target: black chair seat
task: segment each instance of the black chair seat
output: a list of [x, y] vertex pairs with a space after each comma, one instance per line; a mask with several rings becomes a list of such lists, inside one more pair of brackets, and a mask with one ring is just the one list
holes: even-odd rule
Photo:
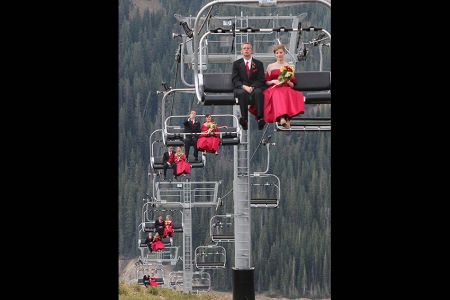
[[[153, 165], [153, 169], [156, 170], [163, 169], [164, 167], [163, 162], [162, 164], [162, 159], [161, 159], [156, 160], [155, 158], [155, 161]], [[188, 163], [191, 165], [191, 168], [203, 168], [204, 166], [203, 162], [201, 161], [193, 161]], [[170, 167], [167, 169], [169, 170], [172, 168]]]
[[221, 140], [220, 144], [225, 146], [226, 145], [237, 145], [239, 144], [239, 140], [236, 136], [236, 138], [225, 138], [221, 139]]
[[[305, 95], [306, 99], [305, 104], [327, 104], [331, 103], [331, 93], [327, 92], [331, 90], [331, 71], [307, 71], [305, 72], [296, 72], [295, 75], [297, 83], [294, 87], [294, 89], [304, 92], [313, 91], [320, 91], [324, 93], [311, 93], [309, 96]], [[209, 74], [203, 74], [204, 90], [202, 98], [204, 105], [234, 105], [238, 104], [235, 99], [231, 73], [211, 73]]]
[[256, 199], [251, 199], [250, 202], [252, 204], [277, 204], [278, 200], [276, 199], [265, 199], [267, 198], [258, 199], [254, 198]]
[[305, 103], [308, 104], [331, 104], [331, 93], [329, 92], [316, 92], [312, 93], [303, 93], [305, 97]]
[[291, 127], [294, 126], [330, 126], [331, 124], [331, 119], [329, 118], [303, 118], [299, 117], [301, 118], [293, 118], [291, 121]]
[[195, 290], [209, 290], [210, 288], [210, 286], [208, 285], [192, 285], [192, 289]]
[[[145, 226], [144, 228], [144, 232], [156, 232], [155, 227], [154, 229], [154, 225], [148, 225], [150, 226]], [[172, 228], [174, 232], [183, 232], [183, 228], [180, 226], [173, 226]]]
[[163, 169], [164, 167], [165, 166], [161, 163], [156, 163], [156, 161], [153, 165], [153, 169], [157, 170], [159, 169]]
[[184, 144], [183, 140], [166, 140], [166, 143], [164, 143], [168, 146], [179, 146], [183, 147], [184, 145]]
[[234, 239], [234, 235], [225, 235], [213, 234], [212, 237], [214, 240], [227, 239], [225, 240]]
[[234, 93], [225, 93], [227, 94], [221, 93], [223, 94], [204, 94], [203, 99], [203, 104], [206, 105], [236, 105], [238, 104], [236, 99], [234, 95]]
[[222, 262], [197, 262], [197, 264], [196, 262], [197, 266], [222, 266], [225, 264]]
[[198, 162], [192, 161], [194, 162], [189, 162], [189, 163], [191, 166], [191, 168], [203, 168], [204, 166], [202, 162]]

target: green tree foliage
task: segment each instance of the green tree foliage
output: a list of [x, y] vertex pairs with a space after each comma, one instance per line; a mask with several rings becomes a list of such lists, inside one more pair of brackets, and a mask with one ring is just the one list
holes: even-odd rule
[[[281, 181], [281, 197], [279, 209], [252, 209], [252, 263], [255, 267], [255, 291], [292, 298], [307, 297], [330, 297], [330, 285], [330, 213], [331, 209], [330, 168], [331, 145], [329, 132], [317, 133], [297, 133], [274, 133], [272, 141], [277, 145], [271, 147], [270, 173], [278, 175]], [[209, 1], [171, 0], [161, 1], [162, 10], [140, 12], [127, 0], [120, 0], [119, 5], [119, 97], [118, 101], [119, 109], [119, 255], [132, 258], [139, 255], [137, 244], [141, 219], [142, 199], [149, 188], [148, 175], [149, 153], [148, 138], [154, 130], [161, 128], [161, 96], [157, 96], [156, 91], [161, 89], [161, 82], [166, 82], [175, 87], [182, 86], [179, 75], [176, 82], [176, 65], [174, 57], [179, 41], [171, 39], [171, 32], [183, 32], [173, 15], [196, 16], [200, 7]], [[192, 180], [223, 180], [218, 193], [223, 197], [223, 206], [218, 209], [193, 209], [193, 248], [210, 243], [209, 222], [213, 214], [233, 213], [233, 194], [224, 195], [232, 189], [233, 164], [233, 147], [220, 147], [218, 157], [208, 156], [207, 168], [192, 170]], [[191, 95], [177, 95], [167, 100], [166, 107], [174, 115], [183, 115], [193, 108], [200, 113], [232, 113], [232, 107], [200, 107]], [[213, 289], [231, 291], [231, 268], [234, 264], [234, 243], [224, 243], [227, 253], [227, 269], [210, 271]], [[306, 25], [323, 26], [330, 32], [329, 16], [327, 11], [305, 3], [299, 11], [308, 13]], [[251, 162], [254, 171], [265, 170], [266, 151], [260, 146]], [[310, 59], [299, 64], [298, 68], [305, 70], [318, 69], [318, 54], [312, 50]], [[230, 6], [213, 10], [213, 14], [240, 15], [241, 8]], [[251, 154], [255, 151], [262, 135], [262, 131], [253, 131], [251, 139]], [[304, 115], [330, 114], [330, 107], [320, 108], [312, 107]], [[272, 14], [293, 14], [292, 9], [282, 8], [273, 10]], [[254, 14], [261, 14], [259, 9], [247, 9]], [[329, 69], [329, 60], [325, 59], [324, 70]], [[324, 56], [329, 55], [329, 50], [324, 51]]]

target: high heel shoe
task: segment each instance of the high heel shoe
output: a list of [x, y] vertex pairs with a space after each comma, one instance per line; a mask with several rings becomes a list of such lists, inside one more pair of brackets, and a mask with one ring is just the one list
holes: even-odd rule
[[279, 122], [281, 126], [285, 127], [287, 126], [285, 126], [287, 121], [286, 120], [285, 118], [281, 118]]

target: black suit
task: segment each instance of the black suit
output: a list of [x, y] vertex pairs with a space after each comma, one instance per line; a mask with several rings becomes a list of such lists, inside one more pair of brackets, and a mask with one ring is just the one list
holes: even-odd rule
[[163, 164], [164, 174], [164, 178], [166, 178], [167, 172], [167, 168], [173, 168], [174, 171], [173, 171], [175, 174], [175, 169], [174, 158], [175, 152], [172, 151], [170, 156], [172, 156], [171, 163], [171, 165], [168, 165], [167, 162], [169, 162], [169, 155], [168, 151], [163, 153]]
[[[250, 68], [250, 76], [247, 75], [244, 59], [242, 58], [233, 63], [232, 74], [232, 80], [234, 87], [234, 94], [238, 99], [242, 116], [246, 121], [248, 118], [248, 105], [251, 104], [256, 106], [257, 116], [258, 119], [263, 119], [264, 103], [263, 90], [265, 87], [265, 82], [264, 67], [262, 62], [253, 58]], [[250, 86], [254, 88], [251, 94], [242, 89], [242, 85]]]
[[[186, 161], [187, 160], [189, 160], [189, 154], [190, 146], [194, 146], [194, 157], [197, 161], [198, 159], [198, 154], [197, 143], [198, 135], [187, 135], [184, 140]], [[184, 126], [184, 132], [187, 133], [200, 133], [201, 131], [201, 127], [200, 122], [196, 120], [195, 118], [194, 123], [190, 120], [186, 119], [183, 124]]]
[[151, 247], [151, 245], [153, 241], [153, 236], [152, 238], [148, 237], [147, 237], [144, 243], [147, 245], [150, 252], [154, 252], [153, 251]]
[[164, 230], [165, 222], [163, 219], [160, 223], [159, 220], [160, 219], [157, 219], [154, 224], [155, 229], [159, 234], [161, 240], [162, 238]]
[[145, 275], [143, 277], [143, 282], [145, 287], [148, 287], [149, 283], [149, 276]]

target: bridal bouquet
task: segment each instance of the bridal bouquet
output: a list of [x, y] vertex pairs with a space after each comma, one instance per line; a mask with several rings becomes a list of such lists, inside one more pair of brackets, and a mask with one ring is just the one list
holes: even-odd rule
[[216, 124], [211, 122], [207, 124], [207, 129], [208, 127], [207, 134], [212, 134], [212, 131], [215, 130], [216, 126]]
[[280, 75], [278, 76], [278, 80], [281, 82], [286, 82], [290, 80], [294, 74], [294, 70], [293, 67], [289, 66], [282, 66], [280, 70]]

